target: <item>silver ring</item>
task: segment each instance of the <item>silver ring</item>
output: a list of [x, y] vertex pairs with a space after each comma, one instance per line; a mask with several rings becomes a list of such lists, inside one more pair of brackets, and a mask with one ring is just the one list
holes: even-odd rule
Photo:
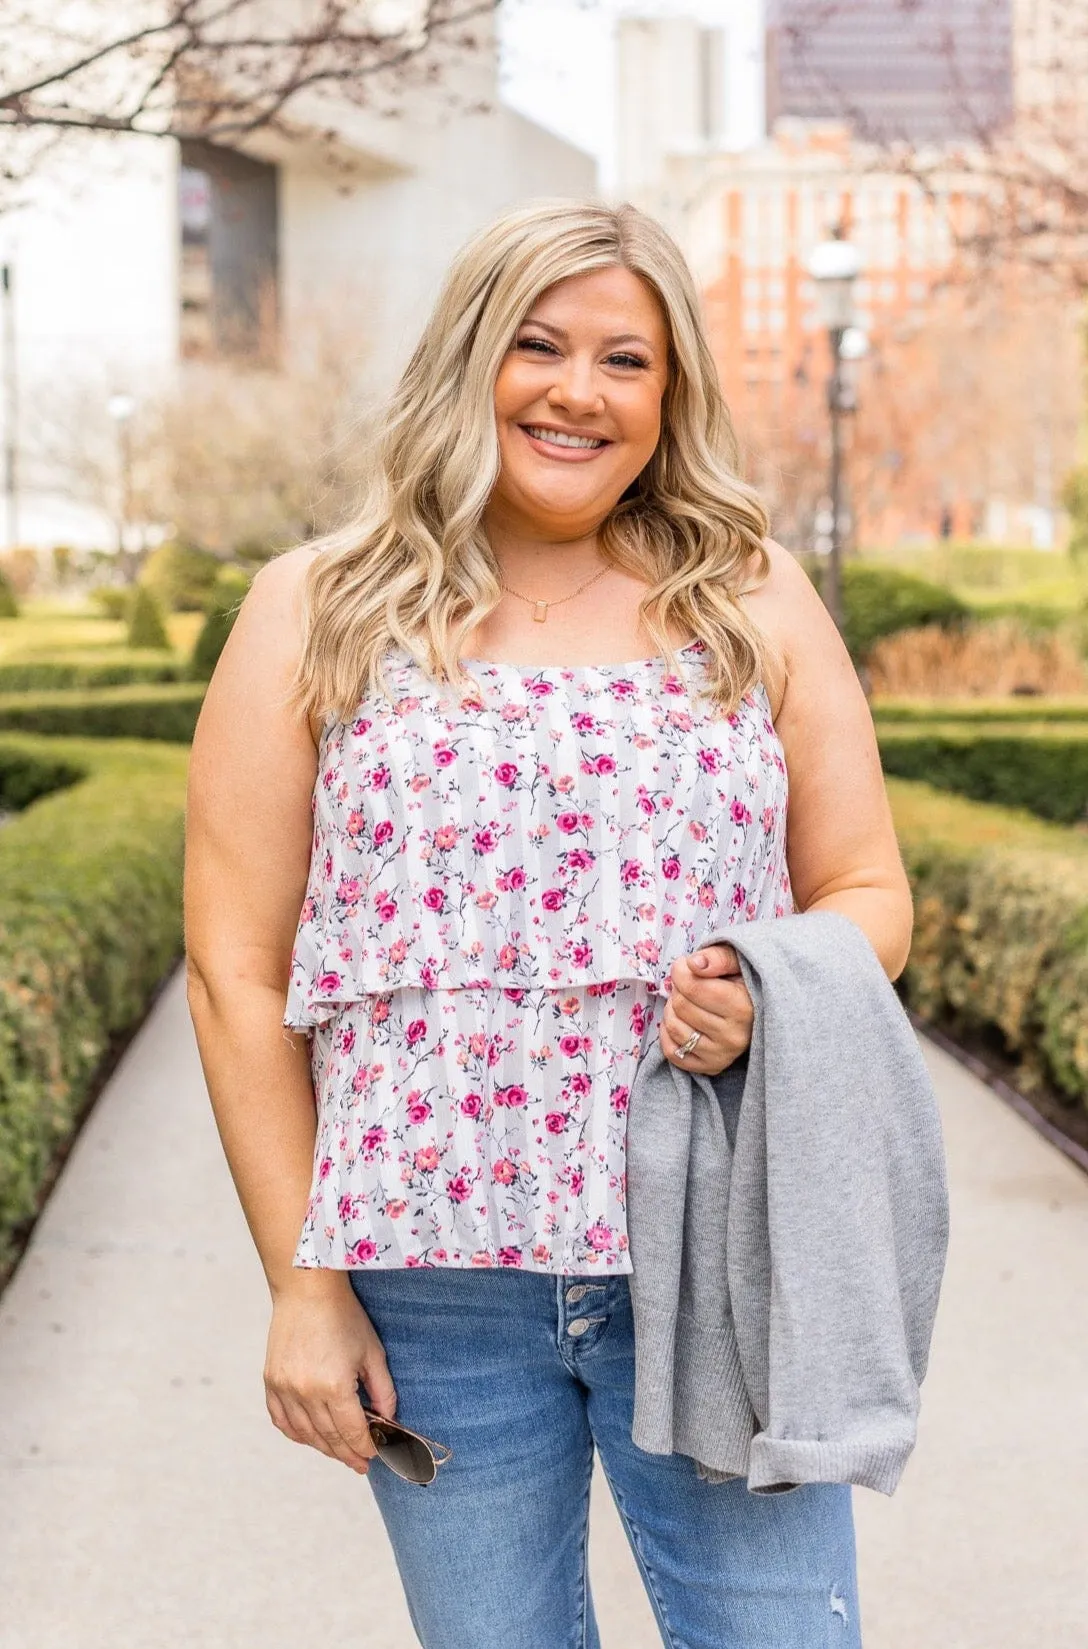
[[703, 1033], [695, 1029], [683, 1043], [677, 1047], [675, 1051], [677, 1056], [682, 1058], [692, 1051]]

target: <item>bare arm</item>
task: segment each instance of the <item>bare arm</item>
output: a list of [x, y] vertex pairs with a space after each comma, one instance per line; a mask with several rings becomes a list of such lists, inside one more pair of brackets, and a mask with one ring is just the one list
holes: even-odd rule
[[[781, 647], [786, 668], [784, 677], [766, 683], [785, 756], [789, 781], [786, 852], [797, 910], [831, 909], [849, 916], [866, 935], [890, 979], [901, 973], [909, 953], [913, 921], [912, 898], [890, 814], [871, 715], [848, 653], [819, 596], [787, 550], [768, 541], [772, 567], [768, 580], [744, 598], [754, 618]], [[718, 1075], [750, 1044], [754, 1010], [733, 947], [721, 943], [676, 960], [671, 971], [672, 992], [658, 1029], [665, 1057], [686, 1070]], [[679, 1056], [678, 1049], [694, 1029], [702, 1035], [692, 1052]]]
[[772, 571], [766, 582], [746, 600], [753, 617], [781, 643], [788, 672], [776, 711], [776, 727], [784, 749], [789, 777], [787, 857], [796, 904], [800, 910], [836, 909], [851, 917], [865, 932], [890, 978], [896, 978], [905, 966], [911, 942], [913, 915], [911, 892], [901, 858], [885, 788], [871, 714], [844, 643], [806, 575], [787, 551], [770, 541]]
[[285, 1434], [364, 1471], [372, 1450], [354, 1385], [361, 1373], [374, 1406], [391, 1416], [395, 1399], [380, 1345], [343, 1272], [292, 1267], [311, 1182], [316, 1116], [307, 1037], [282, 1026], [291, 950], [307, 880], [312, 833], [311, 797], [318, 769], [314, 726], [281, 703], [302, 645], [297, 593], [308, 551], [298, 549], [262, 568], [245, 598], [205, 697], [195, 734], [189, 775], [184, 896], [188, 1003], [217, 1126], [236, 1188], [269, 1285], [274, 1307], [264, 1379], [270, 1415]]

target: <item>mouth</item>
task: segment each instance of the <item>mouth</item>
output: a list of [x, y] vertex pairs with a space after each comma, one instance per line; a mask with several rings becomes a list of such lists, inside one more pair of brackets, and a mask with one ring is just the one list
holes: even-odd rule
[[566, 431], [547, 426], [532, 424], [518, 425], [536, 450], [549, 457], [567, 461], [583, 461], [592, 457], [612, 444], [608, 439], [583, 433]]

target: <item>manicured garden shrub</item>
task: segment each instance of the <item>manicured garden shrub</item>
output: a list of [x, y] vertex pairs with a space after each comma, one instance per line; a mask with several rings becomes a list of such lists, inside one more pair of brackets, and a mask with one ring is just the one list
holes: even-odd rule
[[169, 540], [158, 547], [147, 557], [140, 574], [140, 584], [150, 590], [165, 611], [205, 611], [207, 599], [216, 583], [222, 564], [215, 555], [198, 547]]
[[1088, 698], [1057, 699], [1027, 696], [991, 700], [929, 699], [874, 699], [869, 704], [876, 724], [906, 724], [933, 726], [940, 724], [1032, 724], [1088, 723]]
[[0, 618], [11, 618], [18, 617], [20, 611], [14, 590], [5, 573], [0, 568]]
[[142, 585], [137, 585], [134, 593], [128, 621], [128, 645], [133, 648], [151, 648], [169, 650], [170, 644], [159, 603], [147, 588]]
[[54, 773], [67, 766], [87, 775], [72, 787], [44, 797], [0, 829], [0, 1275], [22, 1228], [34, 1215], [43, 1183], [81, 1115], [111, 1038], [139, 1022], [162, 980], [183, 953], [182, 884], [186, 751], [162, 745], [66, 740], [49, 749], [40, 738], [3, 738], [0, 771], [12, 773], [39, 760]]
[[925, 785], [892, 779], [888, 787], [900, 843], [915, 898], [915, 927], [910, 959], [900, 982], [905, 998], [922, 1017], [957, 1033], [974, 1032], [995, 1037], [1018, 1068], [1018, 1082], [1026, 1090], [1045, 1082], [1069, 1101], [1088, 1105], [1088, 837], [1022, 813], [942, 795]]
[[1029, 724], [950, 725], [935, 727], [877, 723], [877, 734], [884, 772], [904, 778], [921, 779], [936, 787], [977, 800], [1026, 809], [1044, 819], [1070, 824], [1088, 819], [1088, 727], [1053, 730]]
[[0, 728], [52, 735], [69, 735], [85, 737], [142, 739], [190, 744], [207, 684], [187, 681], [179, 683], [136, 685], [87, 691], [75, 690], [0, 695]]
[[150, 659], [68, 660], [64, 658], [0, 661], [0, 693], [44, 691], [62, 689], [93, 689], [114, 686], [183, 681], [188, 679], [187, 666], [181, 658], [159, 658]]
[[842, 567], [843, 635], [852, 656], [863, 662], [874, 643], [882, 637], [929, 624], [950, 627], [962, 625], [970, 618], [970, 609], [949, 590], [912, 574], [858, 562], [848, 562]]
[[97, 608], [103, 617], [112, 621], [124, 621], [128, 619], [134, 592], [133, 586], [97, 585], [89, 591], [89, 600], [93, 607]]

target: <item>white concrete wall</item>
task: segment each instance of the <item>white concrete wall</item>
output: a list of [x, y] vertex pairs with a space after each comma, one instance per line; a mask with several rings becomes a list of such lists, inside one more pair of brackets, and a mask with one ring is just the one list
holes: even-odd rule
[[284, 168], [281, 197], [281, 270], [286, 335], [304, 345], [311, 324], [334, 325], [343, 332], [344, 347], [358, 357], [361, 379], [378, 391], [389, 384], [410, 353], [452, 255], [468, 236], [504, 208], [537, 195], [590, 196], [597, 191], [594, 159], [502, 106], [487, 114], [463, 115], [427, 135], [416, 171], [369, 181], [345, 195], [338, 179], [319, 166]]

